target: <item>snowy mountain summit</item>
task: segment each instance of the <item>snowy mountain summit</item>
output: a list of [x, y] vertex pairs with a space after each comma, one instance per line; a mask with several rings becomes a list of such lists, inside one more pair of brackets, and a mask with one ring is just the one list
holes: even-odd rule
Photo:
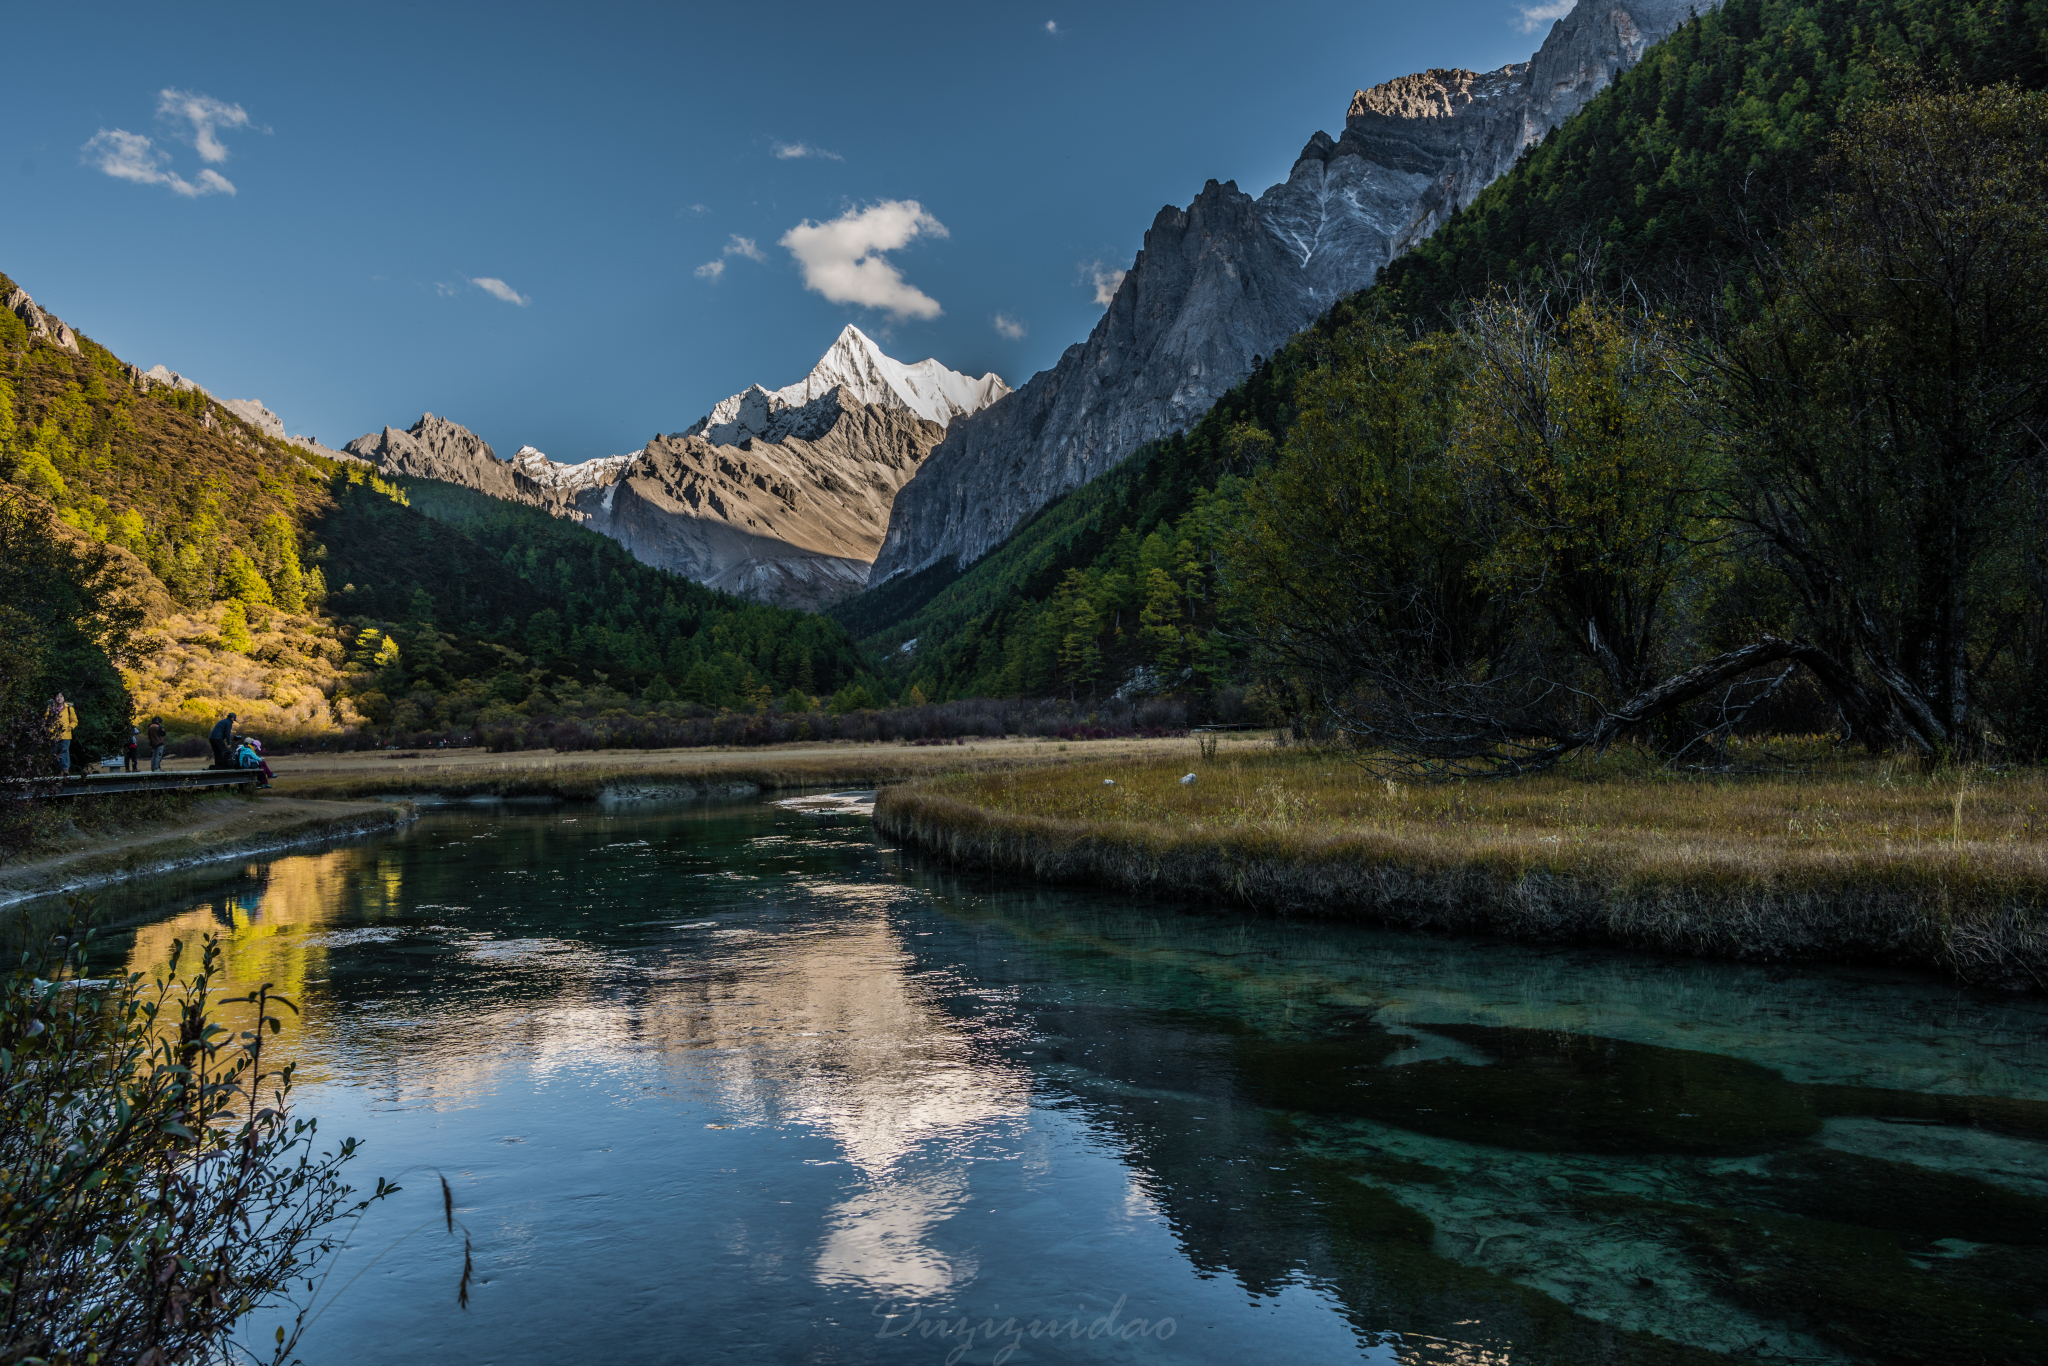
[[534, 447], [524, 444], [509, 462], [516, 471], [545, 488], [567, 491], [572, 494], [608, 485], [637, 458], [637, 453], [593, 458], [579, 463], [556, 462]]
[[819, 402], [838, 388], [843, 400], [873, 407], [907, 411], [944, 429], [953, 418], [977, 412], [1011, 392], [1003, 380], [991, 372], [975, 380], [929, 358], [908, 366], [886, 355], [872, 339], [849, 323], [804, 380], [772, 392], [757, 384], [716, 404], [711, 411], [681, 435], [702, 438], [716, 445], [735, 445], [750, 438], [777, 441], [792, 436], [808, 440], [828, 430], [837, 417], [837, 405]]

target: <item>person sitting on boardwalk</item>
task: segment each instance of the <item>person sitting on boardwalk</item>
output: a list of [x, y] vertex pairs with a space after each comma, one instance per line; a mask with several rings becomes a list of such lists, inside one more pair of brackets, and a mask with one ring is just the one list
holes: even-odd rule
[[54, 741], [55, 761], [60, 776], [68, 776], [71, 766], [71, 747], [72, 739], [79, 722], [77, 711], [60, 691], [54, 696], [49, 709], [49, 718]]
[[208, 734], [213, 756], [212, 768], [223, 769], [235, 767], [232, 757], [232, 748], [234, 737], [234, 725], [237, 719], [237, 714], [230, 712]]
[[260, 770], [261, 777], [258, 786], [262, 789], [268, 789], [274, 775], [261, 754], [261, 741], [255, 737], [243, 736], [235, 755], [235, 768]]
[[167, 738], [167, 732], [160, 717], [153, 717], [146, 732], [146, 739], [151, 753], [151, 772], [161, 771]]

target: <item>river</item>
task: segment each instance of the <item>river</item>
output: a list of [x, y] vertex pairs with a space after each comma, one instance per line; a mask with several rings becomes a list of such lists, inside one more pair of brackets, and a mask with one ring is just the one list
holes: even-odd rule
[[[136, 971], [161, 966], [173, 940], [220, 932], [237, 983], [274, 982], [305, 1009], [284, 1040], [300, 1061], [300, 1110], [363, 1142], [357, 1184], [390, 1175], [406, 1189], [367, 1216], [334, 1262], [302, 1354], [311, 1366], [406, 1360], [463, 1363], [1419, 1362], [2048, 1361], [2048, 1007], [1891, 972], [1743, 966], [1406, 935], [949, 874], [877, 842], [858, 795], [689, 806], [438, 807], [404, 834], [103, 897], [108, 913], [155, 917], [109, 944]], [[477, 1268], [469, 1309], [454, 1303], [462, 1246], [441, 1224], [439, 1176], [450, 1182]]]

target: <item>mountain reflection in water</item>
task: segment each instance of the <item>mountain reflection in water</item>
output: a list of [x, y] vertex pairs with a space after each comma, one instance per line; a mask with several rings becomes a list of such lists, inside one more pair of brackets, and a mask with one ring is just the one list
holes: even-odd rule
[[[945, 875], [878, 847], [855, 802], [432, 814], [407, 836], [254, 865], [238, 877], [171, 888], [178, 911], [142, 926], [124, 948], [131, 971], [164, 963], [174, 939], [221, 932], [235, 983], [275, 982], [306, 1009], [285, 1040], [302, 1062], [302, 1109], [367, 1142], [358, 1176], [396, 1175], [408, 1190], [368, 1219], [327, 1285], [337, 1295], [306, 1343], [309, 1363], [423, 1356], [460, 1361], [1408, 1361], [1412, 1362], [2033, 1361], [2048, 1359], [2048, 1014], [2038, 1002], [1982, 998], [1895, 974], [1762, 969], [1405, 936]], [[465, 1315], [451, 1301], [460, 1252], [440, 1230], [434, 1170], [452, 1182], [483, 1278]], [[104, 898], [113, 915], [165, 901], [162, 887]]]

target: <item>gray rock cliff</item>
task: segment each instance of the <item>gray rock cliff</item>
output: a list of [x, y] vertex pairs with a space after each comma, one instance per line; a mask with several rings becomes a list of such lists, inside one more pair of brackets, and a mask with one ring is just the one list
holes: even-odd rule
[[75, 332], [54, 315], [39, 308], [25, 290], [17, 287], [0, 300], [0, 306], [15, 314], [25, 324], [31, 341], [40, 338], [62, 349], [77, 353], [80, 349]]
[[1317, 132], [1284, 180], [1254, 200], [1231, 183], [1209, 182], [1188, 208], [1162, 208], [1104, 315], [1087, 338], [1012, 394], [950, 424], [945, 440], [897, 496], [870, 584], [956, 558], [964, 566], [990, 552], [1036, 509], [1121, 462], [1142, 444], [1184, 429], [1250, 370], [1253, 357], [1270, 354], [1342, 295], [1370, 285], [1383, 264], [1417, 244], [1509, 167], [1524, 149], [1585, 105], [1650, 46], [1720, 0], [1583, 0], [1551, 30], [1533, 59], [1486, 73], [1435, 69], [1356, 92], [1340, 138]]

